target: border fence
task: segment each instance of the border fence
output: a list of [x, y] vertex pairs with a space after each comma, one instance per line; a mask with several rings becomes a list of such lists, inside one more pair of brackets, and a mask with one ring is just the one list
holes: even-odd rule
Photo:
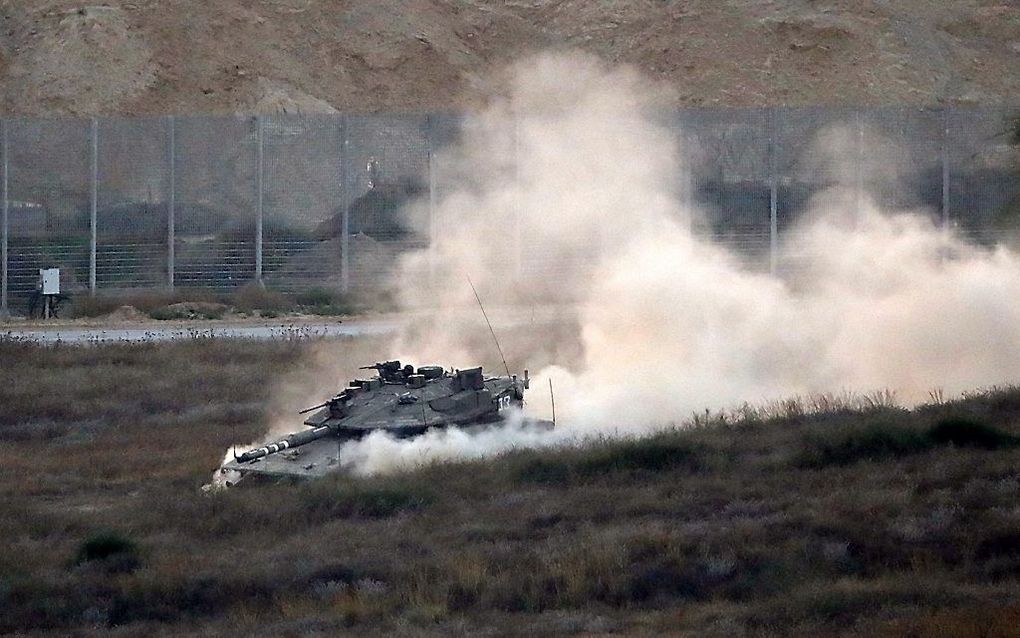
[[[444, 171], [441, 149], [456, 141], [462, 115], [447, 113], [401, 115], [234, 116], [71, 119], [3, 119], [0, 124], [2, 222], [0, 230], [0, 314], [32, 295], [40, 268], [60, 267], [62, 287], [73, 294], [106, 294], [187, 287], [226, 290], [254, 282], [285, 293], [321, 287], [347, 291], [385, 287], [394, 259], [406, 250], [428, 246], [434, 227], [435, 202], [454, 187], [452, 172]], [[991, 243], [1020, 216], [1020, 151], [1012, 137], [1020, 108], [805, 108], [682, 110], [666, 116], [683, 148], [687, 165], [677, 187], [709, 214], [705, 226], [696, 229], [775, 270], [778, 243], [816, 192], [837, 183], [869, 194], [889, 207], [931, 210], [937, 222], [978, 242]], [[419, 202], [411, 213], [397, 214], [411, 201]], [[825, 150], [833, 146], [844, 150], [835, 158]]]

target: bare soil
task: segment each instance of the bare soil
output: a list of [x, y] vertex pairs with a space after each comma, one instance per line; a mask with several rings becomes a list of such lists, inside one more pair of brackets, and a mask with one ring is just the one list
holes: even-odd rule
[[1015, 102], [1020, 86], [1020, 4], [1006, 0], [965, 0], [950, 3], [931, 0], [803, 0], [577, 1], [458, 2], [438, 0], [272, 0], [268, 1], [114, 0], [91, 6], [67, 0], [0, 0], [0, 109], [10, 115], [159, 114], [173, 112], [363, 112], [463, 108], [477, 105], [499, 87], [499, 69], [533, 51], [570, 48], [593, 52], [608, 61], [631, 64], [671, 87], [678, 106], [744, 106], [818, 104], [987, 104]]

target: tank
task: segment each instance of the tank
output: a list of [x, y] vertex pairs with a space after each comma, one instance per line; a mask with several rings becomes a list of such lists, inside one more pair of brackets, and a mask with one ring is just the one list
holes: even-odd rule
[[[279, 440], [238, 454], [221, 468], [222, 473], [256, 474], [284, 477], [317, 477], [339, 469], [342, 444], [380, 430], [398, 438], [416, 437], [431, 429], [452, 427], [475, 428], [498, 426], [504, 423], [510, 409], [523, 407], [524, 391], [529, 388], [528, 371], [520, 379], [516, 376], [486, 376], [481, 367], [448, 371], [441, 366], [429, 365], [418, 367], [402, 365], [400, 361], [387, 361], [360, 369], [376, 371], [375, 377], [352, 380], [349, 386], [324, 402], [301, 411], [309, 415], [304, 422], [308, 429], [296, 432]], [[545, 429], [554, 427], [550, 421], [528, 420], [530, 426]]]

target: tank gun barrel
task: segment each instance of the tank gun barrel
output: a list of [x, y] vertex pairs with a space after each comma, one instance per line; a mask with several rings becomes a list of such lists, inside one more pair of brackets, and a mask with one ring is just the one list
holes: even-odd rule
[[276, 442], [257, 448], [248, 451], [240, 455], [235, 455], [235, 460], [239, 463], [249, 462], [283, 450], [300, 446], [325, 437], [331, 434], [332, 430], [329, 426], [321, 426], [316, 428], [292, 434]]

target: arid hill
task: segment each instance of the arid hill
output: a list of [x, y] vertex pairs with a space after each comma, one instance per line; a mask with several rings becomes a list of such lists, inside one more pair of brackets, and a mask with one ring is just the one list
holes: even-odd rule
[[673, 87], [677, 106], [742, 106], [792, 104], [991, 104], [1015, 102], [1020, 91], [1020, 4], [1006, 0], [965, 0], [949, 3], [930, 0], [800, 0], [582, 1], [456, 2], [445, 0], [215, 0], [113, 0], [96, 6], [63, 0], [0, 0], [0, 83], [3, 113], [10, 115], [156, 114], [171, 112], [315, 112], [332, 110], [363, 112], [459, 108], [477, 104], [499, 84], [497, 69], [533, 50], [575, 48], [596, 53], [608, 61], [633, 64]]

